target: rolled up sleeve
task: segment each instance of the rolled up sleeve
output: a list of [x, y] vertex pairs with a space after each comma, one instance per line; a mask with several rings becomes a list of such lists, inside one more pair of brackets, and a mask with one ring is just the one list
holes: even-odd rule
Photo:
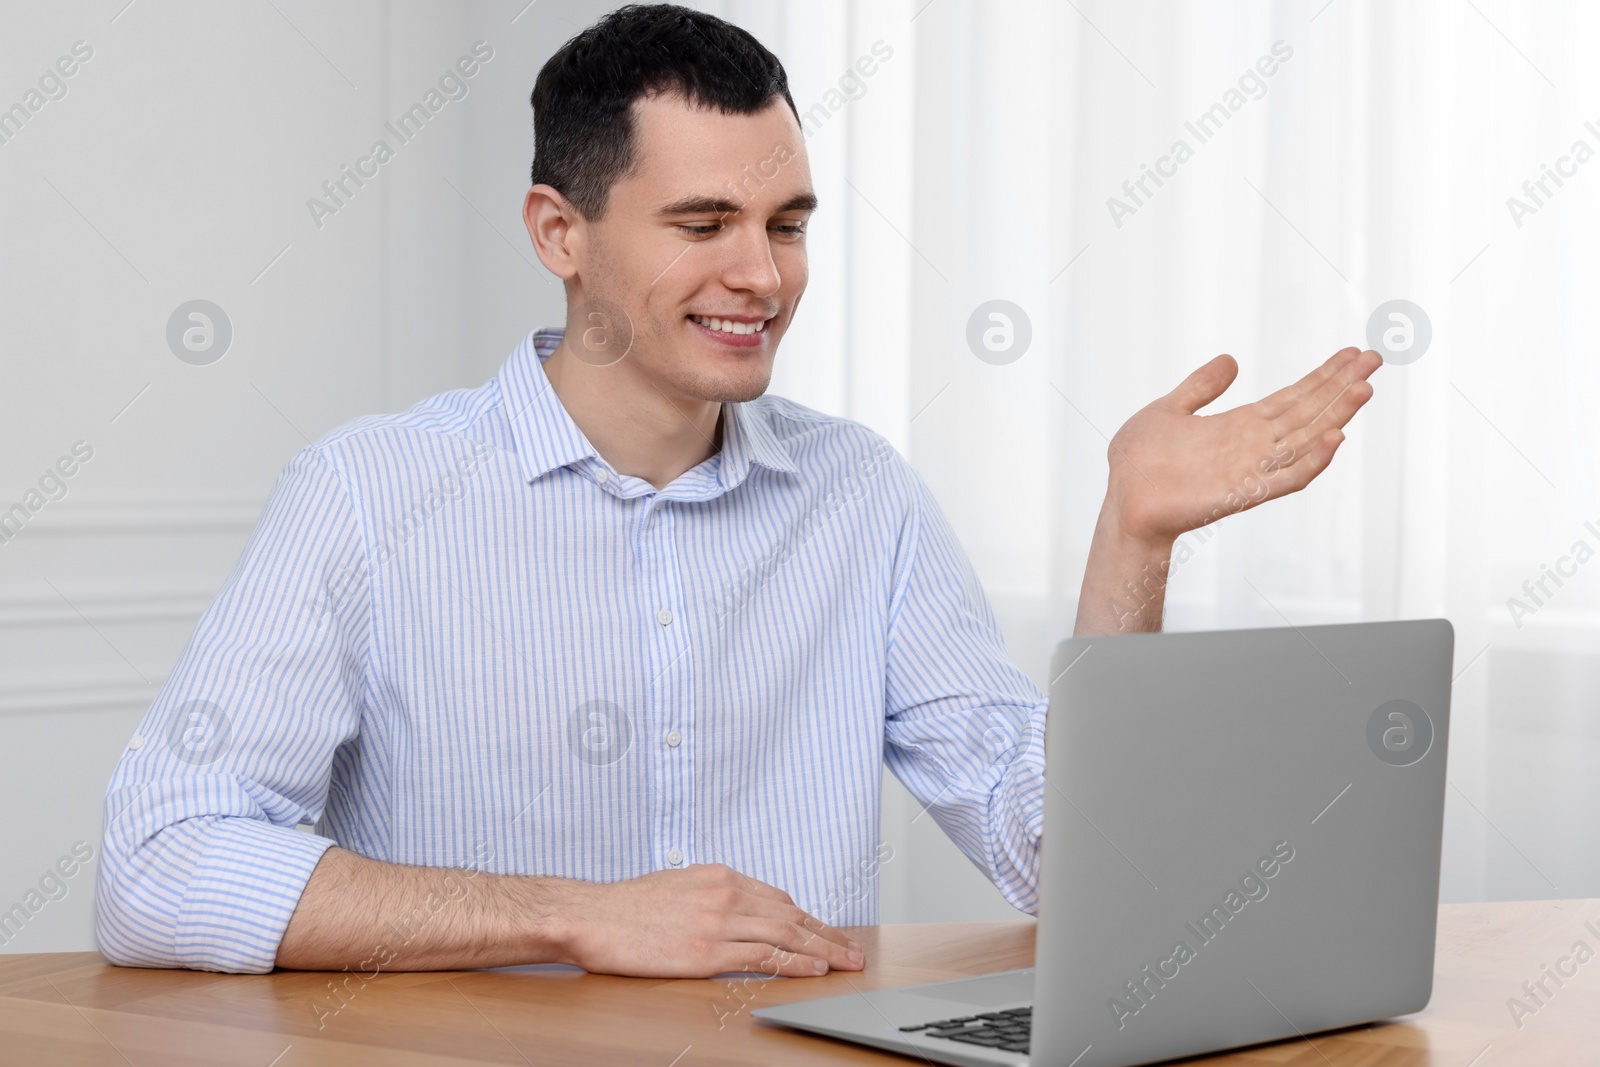
[[997, 621], [967, 557], [926, 485], [911, 471], [911, 505], [899, 540], [889, 613], [886, 676], [885, 762], [969, 859], [992, 880], [1008, 904], [1035, 915], [1044, 802], [1044, 735], [1048, 699], [1007, 654]]
[[101, 952], [117, 965], [250, 972], [271, 971], [285, 929], [313, 869], [333, 840], [295, 829], [317, 820], [326, 802], [334, 752], [356, 736], [364, 703], [371, 622], [362, 527], [342, 478], [316, 446], [303, 450], [285, 468], [233, 573], [199, 622], [192, 639], [132, 738], [108, 785], [97, 897], [97, 938]]

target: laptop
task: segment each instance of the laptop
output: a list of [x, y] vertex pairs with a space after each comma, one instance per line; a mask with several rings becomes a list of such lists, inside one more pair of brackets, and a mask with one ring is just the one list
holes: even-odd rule
[[1034, 969], [768, 1006], [751, 1013], [764, 1021], [947, 1064], [1124, 1067], [1309, 1035], [1419, 1011], [1431, 999], [1454, 633], [1448, 620], [1436, 619], [1196, 633], [1135, 634], [1067, 640], [1052, 656], [1044, 831]]

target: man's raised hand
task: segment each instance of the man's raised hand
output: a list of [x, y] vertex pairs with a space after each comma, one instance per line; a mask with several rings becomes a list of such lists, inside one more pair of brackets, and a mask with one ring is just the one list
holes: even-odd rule
[[1258, 401], [1215, 414], [1197, 414], [1232, 384], [1239, 368], [1231, 356], [1221, 354], [1189, 375], [1176, 389], [1138, 411], [1113, 436], [1109, 449], [1110, 474], [1107, 504], [1115, 509], [1123, 535], [1147, 543], [1171, 542], [1181, 534], [1257, 504], [1302, 489], [1327, 467], [1344, 436], [1342, 429], [1374, 393], [1367, 379], [1383, 362], [1375, 351], [1343, 348], [1301, 380]]

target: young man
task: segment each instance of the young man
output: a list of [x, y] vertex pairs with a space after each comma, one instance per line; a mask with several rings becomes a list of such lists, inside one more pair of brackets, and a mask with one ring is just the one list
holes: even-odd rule
[[[799, 121], [779, 61], [748, 34], [715, 18], [668, 5], [620, 9], [566, 44], [542, 69], [532, 97], [537, 147], [524, 219], [541, 260], [566, 283], [567, 327], [530, 335], [491, 382], [337, 429], [290, 461], [242, 557], [134, 738], [110, 785], [98, 901], [101, 950], [117, 964], [234, 970], [467, 968], [554, 961], [627, 976], [697, 976], [751, 969], [796, 976], [863, 966], [860, 949], [834, 927], [875, 922], [879, 763], [884, 760], [1019, 910], [1034, 910], [1041, 831], [1045, 697], [1007, 657], [993, 615], [952, 532], [921, 480], [877, 434], [765, 394], [777, 349], [807, 286], [805, 230], [815, 203]], [[1159, 628], [1163, 579], [1175, 537], [1232, 510], [1302, 488], [1329, 463], [1345, 424], [1370, 396], [1377, 355], [1348, 348], [1283, 392], [1220, 415], [1196, 416], [1230, 384], [1237, 367], [1220, 356], [1129, 420], [1111, 443], [1109, 485], [1083, 583], [1078, 633]]]

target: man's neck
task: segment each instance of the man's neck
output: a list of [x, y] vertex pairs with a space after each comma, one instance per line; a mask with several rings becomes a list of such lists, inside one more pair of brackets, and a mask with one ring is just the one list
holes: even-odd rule
[[606, 366], [593, 366], [574, 356], [565, 342], [543, 362], [546, 377], [570, 417], [608, 464], [621, 474], [638, 477], [661, 489], [714, 454], [721, 445], [721, 403], [671, 397], [624, 361]]

